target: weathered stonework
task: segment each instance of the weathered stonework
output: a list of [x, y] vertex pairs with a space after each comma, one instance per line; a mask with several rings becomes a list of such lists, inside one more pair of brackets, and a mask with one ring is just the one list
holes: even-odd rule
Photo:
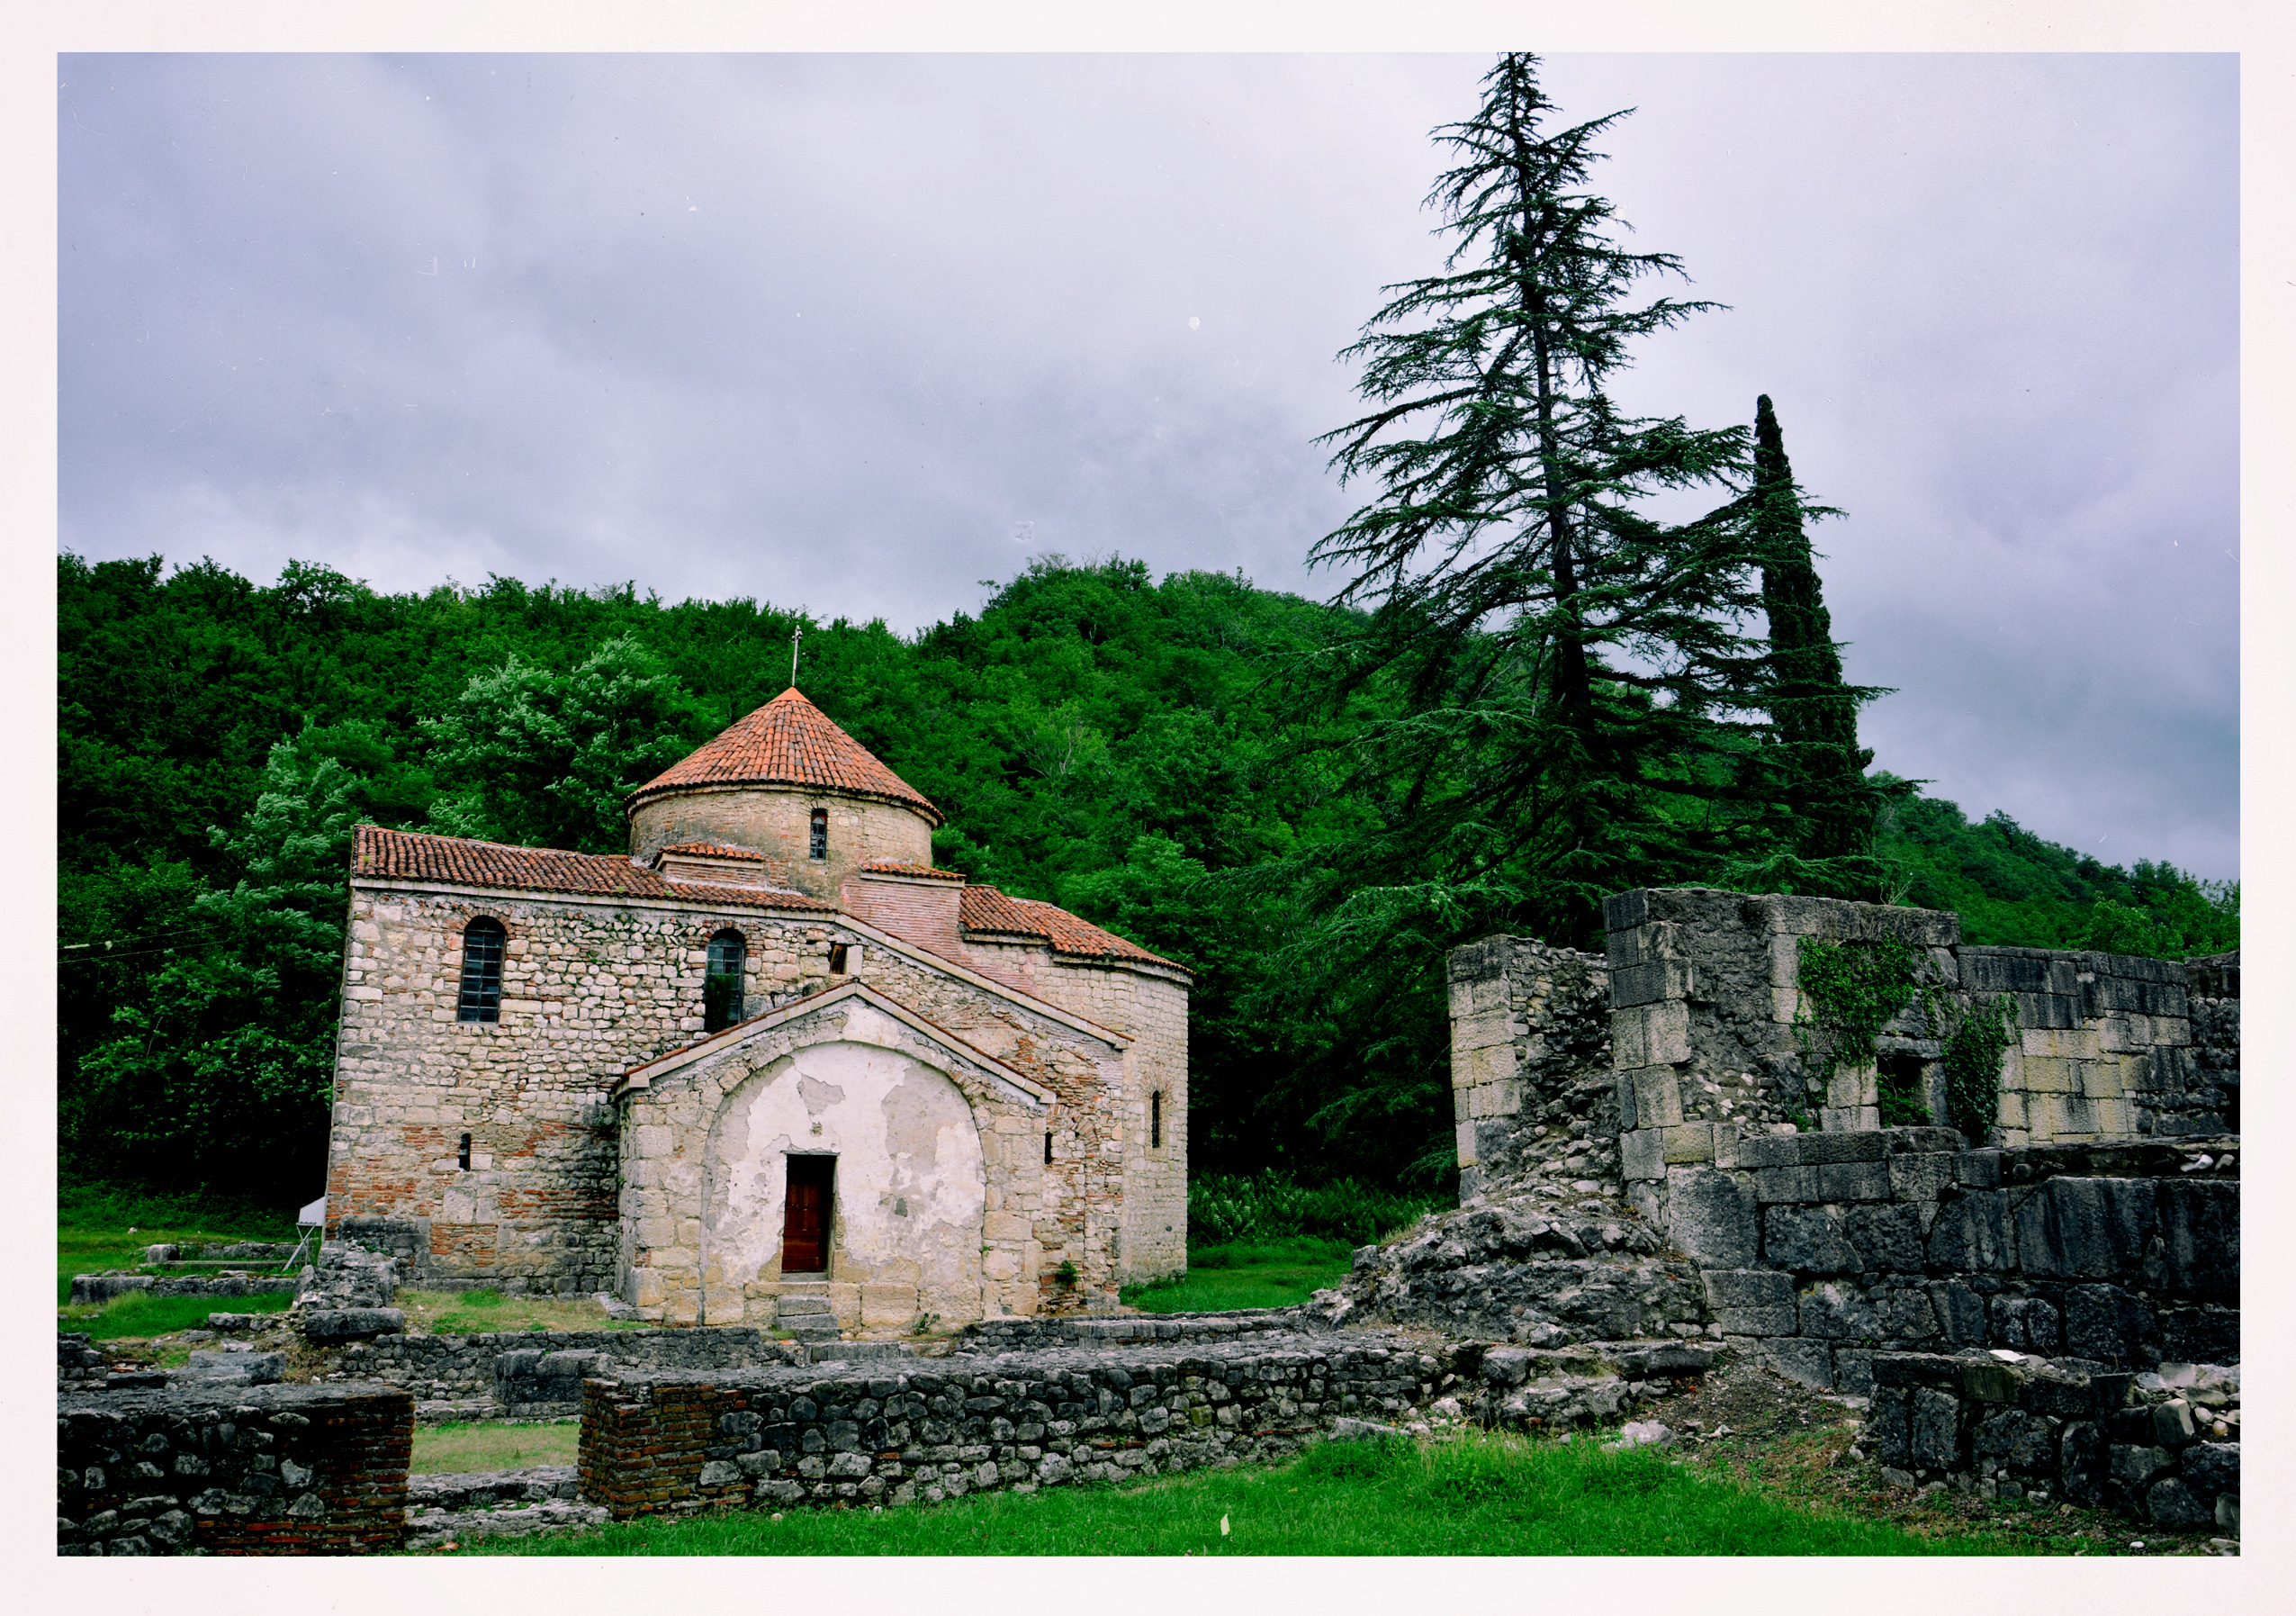
[[[1545, 1344], [1586, 1339], [1593, 1280], [1562, 1289], [1540, 1277], [1565, 1229], [1620, 1292], [1633, 1293], [1634, 1217], [1703, 1274], [1706, 1305], [1650, 1314], [1641, 1326], [1719, 1336], [1781, 1373], [1818, 1385], [1864, 1391], [1876, 1348], [2057, 1350], [2114, 1365], [2238, 1357], [2237, 1221], [2238, 956], [2179, 963], [2085, 952], [1963, 946], [1951, 914], [1796, 898], [1672, 889], [1624, 893], [1607, 900], [1607, 982], [1586, 958], [1508, 936], [1463, 946], [1451, 954], [1454, 1096], [1460, 1111], [1463, 1208], [1393, 1247], [1368, 1250], [1334, 1305], [1396, 1319], [1445, 1314]], [[1877, 1063], [1842, 1066], [1823, 1091], [1813, 1086], [1795, 1026], [1801, 938], [1900, 942], [1925, 953], [1932, 995], [1956, 1012], [2007, 995], [2020, 1035], [2003, 1061], [1998, 1122], [1977, 1150], [1946, 1126], [1880, 1128]], [[1940, 1121], [1946, 1110], [1939, 1043], [1915, 1005], [1876, 1041]], [[1588, 1006], [1607, 987], [1607, 1047], [1584, 1035]], [[1598, 1058], [1607, 1103], [1589, 1103]], [[1622, 1238], [1590, 1241], [1607, 1216]]]
[[[1116, 1286], [1185, 1268], [1187, 972], [1049, 906], [1013, 899], [924, 866], [935, 812], [817, 713], [786, 696], [778, 704], [810, 725], [808, 744], [866, 790], [743, 781], [650, 785], [634, 799], [630, 862], [363, 829], [354, 868], [328, 1180], [329, 1233], [341, 1238], [347, 1219], [378, 1220], [412, 1280], [573, 1294], [616, 1290], [650, 1319], [770, 1323], [776, 1300], [781, 1166], [792, 1153], [833, 1153], [858, 1199], [839, 1201], [826, 1296], [843, 1330], [904, 1328], [928, 1314], [956, 1323], [990, 1313], [1112, 1305]], [[496, 1019], [457, 1019], [465, 936], [482, 917], [504, 934]], [[731, 931], [743, 942], [742, 1025], [707, 1038], [704, 988], [712, 939]], [[898, 1092], [906, 1119], [808, 1106], [809, 1083]], [[833, 1019], [780, 1020], [794, 1003], [841, 994]], [[681, 1074], [658, 1093], [630, 1076], [668, 1057]], [[810, 815], [829, 806], [825, 857], [810, 859]], [[930, 1179], [923, 1221], [890, 1208]], [[938, 1253], [901, 1249], [901, 1236], [929, 1227]], [[899, 1142], [934, 1116], [931, 1151]], [[741, 1151], [788, 1133], [770, 1161]], [[880, 1039], [821, 1036], [827, 1025], [868, 1030]]]

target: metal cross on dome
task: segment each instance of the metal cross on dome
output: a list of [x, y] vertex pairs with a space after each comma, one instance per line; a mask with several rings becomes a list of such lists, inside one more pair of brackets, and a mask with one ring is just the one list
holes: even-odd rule
[[802, 623], [793, 624], [792, 646], [792, 656], [790, 683], [792, 689], [796, 688], [797, 681], [798, 654], [802, 632]]

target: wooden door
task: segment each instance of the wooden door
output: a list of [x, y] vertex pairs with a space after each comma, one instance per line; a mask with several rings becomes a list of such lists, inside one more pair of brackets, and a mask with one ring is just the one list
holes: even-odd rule
[[781, 1268], [784, 1273], [815, 1273], [826, 1271], [831, 1217], [834, 1157], [790, 1154], [787, 1159], [788, 1173]]

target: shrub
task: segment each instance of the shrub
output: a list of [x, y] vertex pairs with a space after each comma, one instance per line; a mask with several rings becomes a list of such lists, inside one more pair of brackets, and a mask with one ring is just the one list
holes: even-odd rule
[[1390, 1231], [1407, 1225], [1427, 1211], [1448, 1207], [1446, 1197], [1396, 1194], [1345, 1178], [1313, 1186], [1301, 1186], [1282, 1174], [1269, 1173], [1253, 1177], [1206, 1175], [1192, 1178], [1189, 1193], [1190, 1244], [1225, 1245], [1310, 1236], [1342, 1241], [1354, 1247], [1372, 1243]]

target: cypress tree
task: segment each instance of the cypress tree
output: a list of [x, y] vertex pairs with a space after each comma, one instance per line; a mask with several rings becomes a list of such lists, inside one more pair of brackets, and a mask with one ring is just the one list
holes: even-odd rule
[[1769, 709], [1783, 754], [1782, 804], [1796, 828], [1796, 852], [1805, 860], [1836, 859], [1864, 854], [1880, 796], [1863, 776], [1874, 754], [1858, 745], [1857, 715], [1860, 704], [1881, 691], [1847, 685], [1804, 523], [1806, 508], [1795, 482], [1771, 400], [1765, 393], [1758, 398], [1754, 447], [1753, 518], [1771, 650]]

